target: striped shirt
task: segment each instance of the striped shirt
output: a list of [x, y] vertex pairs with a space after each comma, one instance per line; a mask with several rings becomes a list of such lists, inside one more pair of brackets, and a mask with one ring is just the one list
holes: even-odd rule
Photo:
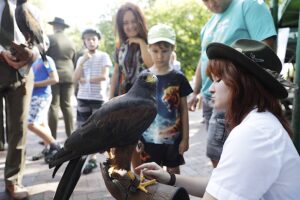
[[[92, 57], [83, 64], [83, 72], [82, 77], [83, 75], [86, 80], [90, 80], [90, 78], [101, 75], [102, 74], [105, 67], [111, 67], [112, 65], [111, 59], [107, 53], [99, 51], [95, 52], [97, 53], [92, 54]], [[79, 99], [94, 100], [105, 101], [108, 99], [106, 94], [107, 90], [108, 78], [109, 80], [108, 71], [109, 71], [107, 68], [107, 79], [98, 83], [82, 83], [84, 84], [79, 83], [79, 87], [77, 97]], [[82, 56], [78, 59], [77, 63], [77, 67], [81, 61], [84, 58]]]

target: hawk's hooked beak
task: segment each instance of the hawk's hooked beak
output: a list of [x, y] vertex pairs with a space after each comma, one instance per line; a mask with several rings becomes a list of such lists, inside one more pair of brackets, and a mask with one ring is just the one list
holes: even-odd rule
[[150, 83], [154, 83], [157, 82], [157, 77], [153, 74], [149, 75], [148, 75], [145, 81]]

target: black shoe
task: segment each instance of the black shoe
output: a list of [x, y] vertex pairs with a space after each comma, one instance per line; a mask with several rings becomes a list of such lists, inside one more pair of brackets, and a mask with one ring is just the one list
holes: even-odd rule
[[97, 163], [95, 162], [98, 162], [94, 159], [90, 159], [84, 168], [83, 173], [83, 174], [87, 174], [91, 173], [93, 169], [97, 168]]
[[35, 155], [32, 157], [32, 161], [35, 161], [45, 157], [45, 155], [47, 155], [49, 150], [46, 148], [41, 151], [41, 152], [36, 155]]
[[57, 146], [54, 147], [56, 148], [51, 148], [50, 146], [50, 149], [46, 155], [45, 154], [45, 159], [44, 159], [47, 164], [48, 164], [53, 160], [53, 156], [61, 149], [61, 147], [57, 145]]

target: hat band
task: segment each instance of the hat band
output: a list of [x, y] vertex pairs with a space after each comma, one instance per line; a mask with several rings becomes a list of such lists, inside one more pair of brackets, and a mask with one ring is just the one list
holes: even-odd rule
[[[249, 56], [247, 55], [250, 59], [257, 63], [261, 63], [264, 62], [264, 59], [256, 58], [255, 54], [251, 53], [250, 52]], [[246, 54], [245, 53], [245, 55], [246, 55]]]

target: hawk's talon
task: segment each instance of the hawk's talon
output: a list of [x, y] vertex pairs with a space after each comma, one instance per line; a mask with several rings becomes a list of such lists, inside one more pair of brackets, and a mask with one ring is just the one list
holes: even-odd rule
[[157, 179], [154, 179], [143, 182], [145, 178], [144, 177], [144, 176], [139, 177], [141, 178], [140, 181], [141, 179], [140, 183], [137, 188], [142, 191], [146, 193], [148, 193], [148, 189], [147, 191], [146, 188], [147, 186], [152, 185], [157, 183], [156, 180]]
[[[157, 183], [156, 180], [156, 179], [149, 180], [145, 182], [144, 183], [145, 179], [145, 178], [142, 174], [140, 177], [139, 185], [137, 186], [137, 190], [138, 189], [146, 193], [148, 193], [148, 190], [146, 188], [147, 186], [152, 185]], [[136, 179], [135, 174], [130, 171], [127, 173], [131, 180], [132, 180]]]

